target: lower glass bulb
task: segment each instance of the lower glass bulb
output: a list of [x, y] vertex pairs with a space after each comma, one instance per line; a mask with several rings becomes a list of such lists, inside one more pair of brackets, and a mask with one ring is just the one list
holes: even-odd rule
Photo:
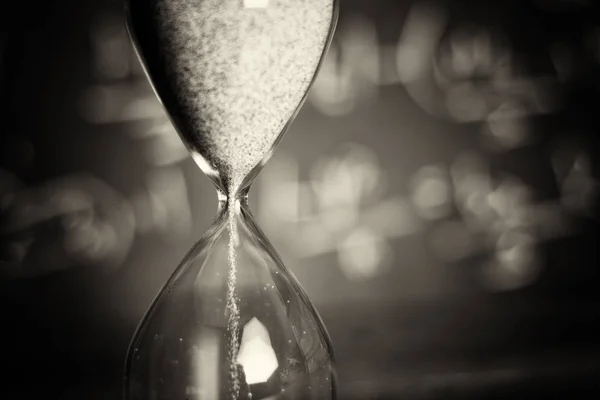
[[243, 200], [230, 217], [226, 206], [221, 207], [215, 223], [189, 253], [157, 297], [138, 329], [131, 345], [127, 360], [125, 386], [126, 400], [207, 400], [270, 399], [326, 400], [335, 398], [335, 376], [330, 339], [316, 311], [300, 285], [284, 266], [268, 241], [254, 222], [246, 204]]

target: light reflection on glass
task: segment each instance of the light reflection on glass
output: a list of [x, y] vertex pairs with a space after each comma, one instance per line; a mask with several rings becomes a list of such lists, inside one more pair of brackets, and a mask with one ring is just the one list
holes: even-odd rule
[[276, 356], [271, 344], [269, 333], [265, 327], [258, 319], [254, 318], [244, 326], [237, 362], [243, 367], [245, 373], [246, 381], [250, 385], [258, 383], [266, 382], [277, 368], [279, 364]]

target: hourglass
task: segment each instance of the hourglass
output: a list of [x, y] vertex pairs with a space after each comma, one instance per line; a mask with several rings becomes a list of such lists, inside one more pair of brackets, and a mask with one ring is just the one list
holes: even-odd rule
[[252, 182], [266, 162], [302, 104], [330, 43], [337, 18], [337, 0], [130, 0], [127, 9], [129, 33], [149, 79], [166, 112], [195, 161], [217, 188], [219, 204], [215, 221], [187, 255], [157, 296], [136, 332], [126, 358], [125, 400], [335, 399], [335, 374], [330, 339], [319, 316], [305, 293], [256, 224], [247, 205], [247, 195]]

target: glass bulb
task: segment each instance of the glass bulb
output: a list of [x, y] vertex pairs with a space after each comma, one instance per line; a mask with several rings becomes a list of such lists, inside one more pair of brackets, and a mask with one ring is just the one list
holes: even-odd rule
[[[127, 364], [126, 388], [128, 400], [223, 399], [335, 399], [335, 376], [331, 343], [323, 324], [307, 296], [293, 276], [285, 267], [268, 241], [253, 220], [245, 199], [236, 199], [236, 207], [229, 207], [223, 200], [216, 221], [189, 253], [156, 299], [137, 332], [131, 346]], [[236, 263], [235, 280], [231, 281], [230, 244], [235, 247]], [[234, 220], [236, 235], [231, 244], [228, 224]], [[232, 219], [227, 214], [232, 208], [238, 210]]]

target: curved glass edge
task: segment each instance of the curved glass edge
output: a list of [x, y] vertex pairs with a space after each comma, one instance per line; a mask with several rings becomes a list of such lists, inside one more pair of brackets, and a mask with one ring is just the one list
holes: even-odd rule
[[241, 216], [245, 221], [251, 232], [260, 242], [269, 255], [286, 274], [291, 278], [290, 283], [303, 302], [307, 309], [311, 311], [315, 317], [321, 334], [327, 346], [331, 363], [334, 371], [336, 362], [335, 357], [334, 350], [330, 336], [322, 319], [316, 308], [313, 304], [295, 276], [285, 265], [279, 255], [262, 230], [255, 221], [253, 216], [246, 201], [240, 201], [240, 212]]
[[129, 1], [125, 1], [124, 10], [126, 31], [129, 37], [136, 56], [140, 61], [143, 71], [151, 88], [160, 104], [166, 116], [178, 135], [194, 161], [203, 172], [213, 183], [219, 191], [226, 192], [226, 186], [223, 182], [215, 166], [208, 162], [205, 158], [190, 147], [179, 130], [179, 126], [167, 109], [162, 98], [157, 89], [153, 78], [147, 66], [147, 61], [140, 48], [140, 44], [134, 29], [132, 19]]
[[132, 365], [135, 345], [139, 338], [143, 336], [145, 330], [148, 326], [147, 321], [152, 317], [162, 295], [172, 287], [179, 279], [186, 270], [202, 251], [209, 252], [214, 244], [219, 232], [227, 228], [227, 207], [220, 202], [217, 215], [212, 223], [195, 245], [191, 248], [163, 286], [160, 289], [145, 312], [144, 316], [137, 326], [128, 346], [124, 369], [124, 377], [122, 383], [122, 396], [123, 400], [128, 400], [128, 387], [130, 378], [129, 374], [131, 363]]

